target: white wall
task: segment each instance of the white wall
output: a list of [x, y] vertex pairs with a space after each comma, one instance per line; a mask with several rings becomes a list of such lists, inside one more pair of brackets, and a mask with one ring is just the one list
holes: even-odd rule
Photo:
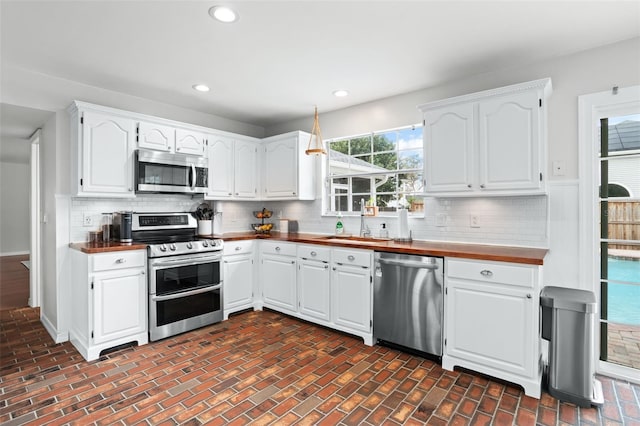
[[[30, 193], [30, 167], [28, 163], [20, 163], [1, 161], [0, 166], [0, 256], [23, 254], [27, 254], [30, 249], [29, 201]], [[28, 151], [30, 145], [27, 139], [24, 144]]]

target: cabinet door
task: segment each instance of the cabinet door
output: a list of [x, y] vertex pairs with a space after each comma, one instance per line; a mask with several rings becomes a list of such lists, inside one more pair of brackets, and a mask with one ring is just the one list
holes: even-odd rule
[[112, 196], [134, 196], [133, 180], [133, 157], [135, 142], [135, 122], [130, 119], [86, 111], [83, 115], [82, 136], [82, 193], [99, 193]]
[[227, 256], [223, 261], [224, 267], [223, 273], [224, 278], [223, 283], [224, 292], [223, 302], [225, 310], [230, 309], [247, 306], [251, 306], [253, 299], [253, 281], [254, 279], [252, 255]]
[[541, 187], [540, 166], [540, 131], [539, 127], [540, 107], [537, 93], [532, 91], [485, 100], [479, 103], [479, 120], [480, 182], [481, 189], [492, 190], [499, 190], [536, 189]]
[[253, 143], [244, 141], [235, 141], [235, 148], [234, 171], [234, 194], [236, 198], [257, 198], [257, 145]]
[[426, 112], [424, 116], [424, 126], [423, 130], [426, 188], [426, 192], [457, 192], [472, 191], [474, 182], [474, 146], [475, 142], [474, 125], [474, 108], [472, 104], [464, 104]]
[[294, 136], [286, 139], [274, 141], [269, 143], [265, 146], [264, 161], [263, 184], [263, 192], [265, 198], [288, 198], [295, 199], [297, 194], [298, 172], [297, 150], [298, 138]]
[[234, 143], [231, 139], [215, 135], [209, 136], [209, 171], [209, 184], [207, 198], [230, 198], [233, 196], [234, 174]]
[[173, 127], [145, 122], [138, 122], [138, 147], [168, 152], [175, 150], [175, 130]]
[[481, 282], [449, 280], [446, 301], [446, 349], [447, 354], [500, 370], [528, 377], [533, 376], [535, 351], [533, 346], [537, 336], [532, 335], [534, 312], [534, 298], [530, 298], [526, 290], [515, 290], [504, 287], [483, 285]]
[[332, 314], [334, 323], [357, 330], [371, 332], [371, 276], [370, 269], [356, 266], [334, 265], [332, 271], [331, 289], [332, 297]]
[[181, 129], [176, 129], [176, 152], [178, 153], [194, 155], [200, 156], [204, 155], [205, 141], [204, 135], [198, 132]]
[[261, 269], [261, 280], [263, 291], [263, 298], [265, 306], [286, 312], [297, 312], [296, 273], [295, 259], [287, 256], [274, 256], [265, 254], [262, 258]]
[[301, 314], [326, 321], [330, 321], [330, 275], [329, 264], [324, 262], [303, 260], [299, 259], [298, 264], [299, 305], [299, 310]]
[[146, 281], [143, 269], [134, 268], [109, 274], [95, 274], [93, 281], [93, 303], [94, 307], [93, 324], [93, 343], [97, 344], [143, 332], [147, 329], [147, 298]]

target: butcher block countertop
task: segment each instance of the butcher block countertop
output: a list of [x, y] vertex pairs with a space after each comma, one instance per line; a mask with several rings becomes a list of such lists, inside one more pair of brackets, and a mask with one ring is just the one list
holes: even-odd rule
[[[542, 265], [548, 249], [461, 243], [454, 243], [431, 241], [394, 242], [393, 240], [369, 238], [361, 239], [357, 237], [343, 238], [332, 235], [327, 235], [304, 233], [296, 233], [282, 234], [275, 232], [268, 234], [257, 234], [250, 232], [238, 232], [210, 236], [210, 238], [221, 238], [226, 242], [257, 239], [322, 245], [387, 252], [444, 257], [448, 257], [507, 262], [536, 265]], [[69, 244], [71, 248], [88, 254], [92, 254], [117, 251], [146, 249], [146, 244], [127, 244], [114, 242], [93, 244], [86, 242]]]
[[78, 250], [84, 253], [91, 254], [120, 251], [135, 250], [146, 250], [147, 246], [146, 244], [130, 243], [108, 242], [110, 243], [97, 243], [82, 242], [78, 243], [70, 243], [69, 246], [73, 249]]
[[327, 235], [300, 233], [281, 234], [275, 231], [270, 234], [257, 234], [249, 232], [241, 232], [237, 233], [228, 233], [212, 236], [216, 238], [221, 238], [226, 242], [251, 239], [269, 240], [299, 243], [303, 243], [372, 250], [376, 251], [445, 257], [449, 257], [508, 262], [536, 265], [542, 265], [548, 249], [461, 243], [455, 243], [415, 240], [411, 242], [404, 243], [372, 238], [360, 239], [353, 237], [355, 239], [340, 238], [333, 235]]

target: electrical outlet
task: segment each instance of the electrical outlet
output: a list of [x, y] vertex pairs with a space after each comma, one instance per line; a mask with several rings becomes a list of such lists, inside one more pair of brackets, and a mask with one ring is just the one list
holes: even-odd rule
[[436, 226], [438, 227], [442, 227], [446, 226], [447, 216], [445, 213], [438, 213], [436, 216]]
[[93, 217], [92, 215], [88, 213], [84, 213], [83, 216], [83, 225], [84, 227], [88, 227], [93, 226]]
[[470, 215], [470, 227], [473, 228], [480, 228], [480, 220], [478, 215], [472, 215], [474, 214]]

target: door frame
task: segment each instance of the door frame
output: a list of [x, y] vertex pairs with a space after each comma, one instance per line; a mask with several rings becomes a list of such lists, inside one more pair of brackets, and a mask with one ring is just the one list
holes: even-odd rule
[[30, 161], [30, 272], [30, 277], [28, 306], [33, 307], [41, 307], [41, 223], [40, 219], [41, 203], [40, 192], [41, 188], [40, 177], [40, 149], [41, 129], [37, 129], [30, 137], [31, 154]]
[[[578, 148], [579, 160], [579, 240], [579, 281], [586, 290], [594, 291], [600, 308], [599, 273], [599, 237], [598, 204], [599, 168], [597, 135], [598, 123], [601, 118], [617, 115], [628, 115], [634, 110], [640, 113], [640, 85], [621, 88], [615, 87], [611, 90], [578, 96], [579, 142]], [[593, 353], [597, 372], [636, 383], [640, 383], [638, 370], [604, 361], [599, 360], [600, 337], [599, 311], [594, 317], [595, 343]]]

